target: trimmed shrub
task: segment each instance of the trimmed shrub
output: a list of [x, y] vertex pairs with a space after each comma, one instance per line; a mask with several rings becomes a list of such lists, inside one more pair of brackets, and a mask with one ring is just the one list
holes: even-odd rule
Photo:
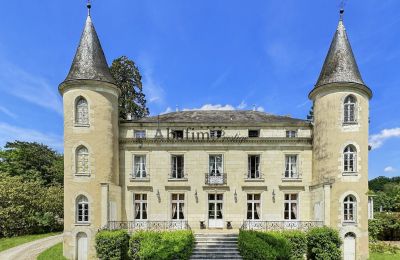
[[341, 252], [340, 247], [342, 242], [337, 231], [331, 228], [325, 227], [320, 227], [318, 228], [314, 228], [309, 231], [307, 235], [307, 255], [308, 259], [325, 260], [341, 260]]
[[95, 249], [96, 247], [97, 256], [102, 260], [128, 260], [129, 236], [125, 230], [121, 230], [111, 231], [104, 230], [100, 231], [96, 234], [95, 242], [96, 242]]
[[400, 253], [400, 248], [394, 245], [391, 245], [387, 243], [383, 242], [377, 242], [375, 243], [371, 243], [369, 244], [369, 248], [372, 253], [391, 254], [395, 254]]
[[154, 259], [161, 260], [180, 259], [184, 260], [190, 258], [194, 245], [194, 234], [190, 231], [166, 231], [162, 232], [150, 231], [141, 231], [133, 234], [129, 243], [129, 255], [132, 259], [139, 260], [145, 260]]
[[280, 233], [282, 234], [281, 235], [289, 241], [291, 252], [290, 257], [291, 260], [303, 260], [307, 252], [307, 237], [305, 232], [297, 231], [284, 231]]
[[267, 260], [271, 260], [275, 259], [277, 260], [290, 259], [290, 247], [289, 243], [281, 234], [275, 233], [268, 233], [264, 232], [250, 231], [240, 230], [239, 234], [238, 243], [238, 248], [244, 260], [263, 259]]

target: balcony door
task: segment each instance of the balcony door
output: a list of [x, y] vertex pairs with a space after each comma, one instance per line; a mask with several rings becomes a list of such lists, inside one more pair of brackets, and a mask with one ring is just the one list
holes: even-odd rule
[[223, 215], [223, 194], [208, 194], [208, 216], [209, 228], [223, 228], [224, 224]]

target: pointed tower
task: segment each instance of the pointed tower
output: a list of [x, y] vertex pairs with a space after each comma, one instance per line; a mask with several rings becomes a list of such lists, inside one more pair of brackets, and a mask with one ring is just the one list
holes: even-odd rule
[[110, 72], [98, 37], [90, 16], [90, 4], [88, 4], [88, 15], [78, 48], [70, 70], [66, 79], [59, 85], [59, 90], [63, 98], [64, 116], [64, 216], [64, 255], [69, 259], [95, 259], [94, 239], [97, 231], [106, 225], [110, 215], [118, 216], [120, 209], [120, 195], [118, 162], [119, 158], [118, 133], [118, 101], [119, 91]]
[[[313, 179], [315, 190], [315, 204], [323, 204], [325, 225], [338, 228], [341, 236], [344, 241], [344, 259], [355, 259], [350, 255], [355, 251], [356, 259], [368, 259], [368, 219], [367, 208], [368, 198], [366, 194], [368, 190], [368, 140], [369, 118], [369, 101], [372, 96], [371, 90], [365, 85], [358, 68], [343, 22], [343, 10], [341, 10], [339, 23], [316, 85], [309, 95], [314, 105], [313, 158]], [[351, 249], [355, 241], [354, 251]]]

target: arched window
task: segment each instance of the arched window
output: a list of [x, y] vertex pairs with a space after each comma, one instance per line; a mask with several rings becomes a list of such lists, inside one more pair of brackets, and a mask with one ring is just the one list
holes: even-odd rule
[[356, 222], [356, 218], [357, 204], [356, 198], [352, 195], [349, 195], [345, 197], [343, 204], [343, 214], [344, 212], [343, 218], [344, 222]]
[[76, 152], [76, 174], [89, 174], [89, 154], [88, 149], [84, 146], [79, 146]]
[[356, 148], [352, 145], [348, 145], [344, 150], [343, 156], [344, 164], [344, 169], [343, 169], [345, 173], [352, 173], [356, 172], [357, 160], [356, 161], [357, 153]]
[[350, 95], [346, 97], [344, 101], [344, 115], [343, 122], [346, 123], [353, 123], [357, 122], [356, 115], [356, 99], [354, 96]]
[[79, 195], [76, 201], [76, 222], [79, 223], [85, 223], [89, 222], [89, 205], [87, 197], [83, 196], [85, 195]]
[[88, 104], [86, 99], [80, 96], [76, 102], [75, 115], [75, 123], [78, 125], [84, 126], [89, 125], [89, 115]]

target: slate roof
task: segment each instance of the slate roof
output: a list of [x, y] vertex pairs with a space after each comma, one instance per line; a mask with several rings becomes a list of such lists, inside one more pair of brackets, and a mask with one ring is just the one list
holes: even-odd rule
[[94, 80], [115, 83], [113, 78], [110, 73], [108, 65], [100, 42], [94, 26], [91, 19], [90, 15], [88, 15], [85, 25], [84, 30], [82, 34], [79, 46], [77, 50], [71, 67], [68, 75], [65, 81], [76, 80]]
[[153, 116], [131, 121], [137, 123], [141, 122], [146, 123], [158, 123], [158, 119], [160, 123], [213, 123], [230, 124], [235, 123], [248, 124], [271, 123], [303, 124], [308, 124], [309, 122], [305, 120], [292, 118], [288, 116], [279, 116], [257, 111], [241, 110], [231, 110], [227, 111], [223, 110], [193, 110], [189, 111], [182, 111]]
[[332, 83], [338, 83], [342, 82], [347, 83], [355, 83], [365, 85], [358, 68], [344, 25], [342, 19], [340, 19], [338, 26], [331, 44], [322, 69], [319, 77], [315, 87]]

